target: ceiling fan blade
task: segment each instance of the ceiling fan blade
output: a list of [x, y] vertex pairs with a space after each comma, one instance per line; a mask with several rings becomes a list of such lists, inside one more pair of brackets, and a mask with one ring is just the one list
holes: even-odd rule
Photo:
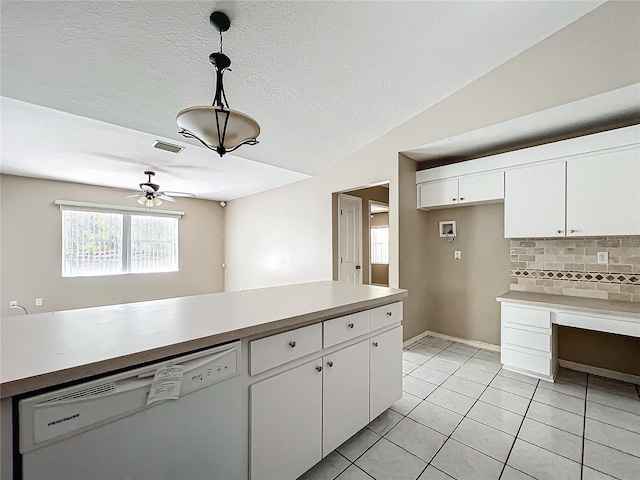
[[158, 192], [164, 195], [170, 195], [176, 197], [195, 197], [196, 195], [191, 193], [179, 192], [166, 191], [162, 192]]
[[128, 196], [122, 197], [125, 198], [133, 198], [145, 195], [144, 193], [135, 193], [137, 194], [133, 194]]
[[172, 202], [174, 202], [177, 200], [171, 196], [169, 196], [164, 193], [160, 193], [155, 196], [160, 199]]

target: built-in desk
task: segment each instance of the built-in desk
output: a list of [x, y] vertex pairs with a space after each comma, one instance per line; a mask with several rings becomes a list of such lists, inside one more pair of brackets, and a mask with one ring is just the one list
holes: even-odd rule
[[640, 303], [622, 302], [523, 292], [511, 291], [496, 298], [501, 304], [501, 361], [506, 369], [554, 382], [558, 363], [557, 346], [558, 340], [557, 325], [579, 328], [636, 337], [640, 337]]

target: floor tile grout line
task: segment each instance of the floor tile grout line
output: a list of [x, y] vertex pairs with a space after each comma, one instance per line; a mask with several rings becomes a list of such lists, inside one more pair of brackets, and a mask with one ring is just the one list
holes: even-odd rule
[[[536, 392], [538, 389], [540, 383], [539, 379], [535, 386], [534, 391], [527, 407], [521, 421], [519, 428], [514, 437], [514, 440], [509, 451], [505, 460], [503, 468], [500, 474], [499, 479], [502, 477], [506, 468], [507, 464], [516, 442], [518, 440], [518, 436], [521, 430], [525, 420], [527, 418], [526, 416], [530, 407]], [[527, 472], [522, 472], [525, 473]]]
[[589, 378], [590, 376], [587, 372], [586, 377], [586, 390], [584, 402], [583, 419], [582, 447], [581, 464], [580, 476], [580, 480], [583, 480], [584, 462], [584, 456], [586, 439], [586, 432], [587, 410]]
[[[467, 415], [479, 400], [479, 398], [474, 401], [474, 402], [467, 412], [468, 413], [464, 415], [463, 414], [461, 419], [456, 425], [445, 441], [443, 443], [433, 456], [431, 460], [427, 465], [423, 471], [428, 467], [437, 456], [438, 454], [446, 444], [451, 438], [453, 434], [465, 418], [467, 418]], [[494, 460], [496, 460], [494, 458], [482, 452], [480, 452], [474, 448], [467, 445], [461, 442], [458, 443], [461, 443], [467, 447], [479, 452], [480, 453]], [[498, 374], [498, 372], [497, 371], [491, 381], [493, 381]], [[488, 388], [488, 384], [483, 391], [482, 394]], [[456, 442], [458, 440], [452, 439]], [[438, 468], [435, 466], [434, 464], [434, 468]], [[472, 419], [470, 418], [470, 420], [474, 420]]]

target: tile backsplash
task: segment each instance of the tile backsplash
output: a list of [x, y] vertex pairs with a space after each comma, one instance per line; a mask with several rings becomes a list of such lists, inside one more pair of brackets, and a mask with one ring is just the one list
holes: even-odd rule
[[[511, 269], [510, 290], [622, 301], [640, 302], [640, 236], [621, 236], [619, 237], [573, 237], [565, 239], [514, 239], [510, 241]], [[608, 264], [597, 264], [597, 252], [608, 252]]]

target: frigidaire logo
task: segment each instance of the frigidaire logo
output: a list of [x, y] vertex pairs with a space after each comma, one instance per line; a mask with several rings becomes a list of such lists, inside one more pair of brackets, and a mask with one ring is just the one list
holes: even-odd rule
[[56, 420], [48, 423], [47, 426], [51, 426], [70, 420], [79, 417], [79, 414], [75, 414], [73, 415]]

